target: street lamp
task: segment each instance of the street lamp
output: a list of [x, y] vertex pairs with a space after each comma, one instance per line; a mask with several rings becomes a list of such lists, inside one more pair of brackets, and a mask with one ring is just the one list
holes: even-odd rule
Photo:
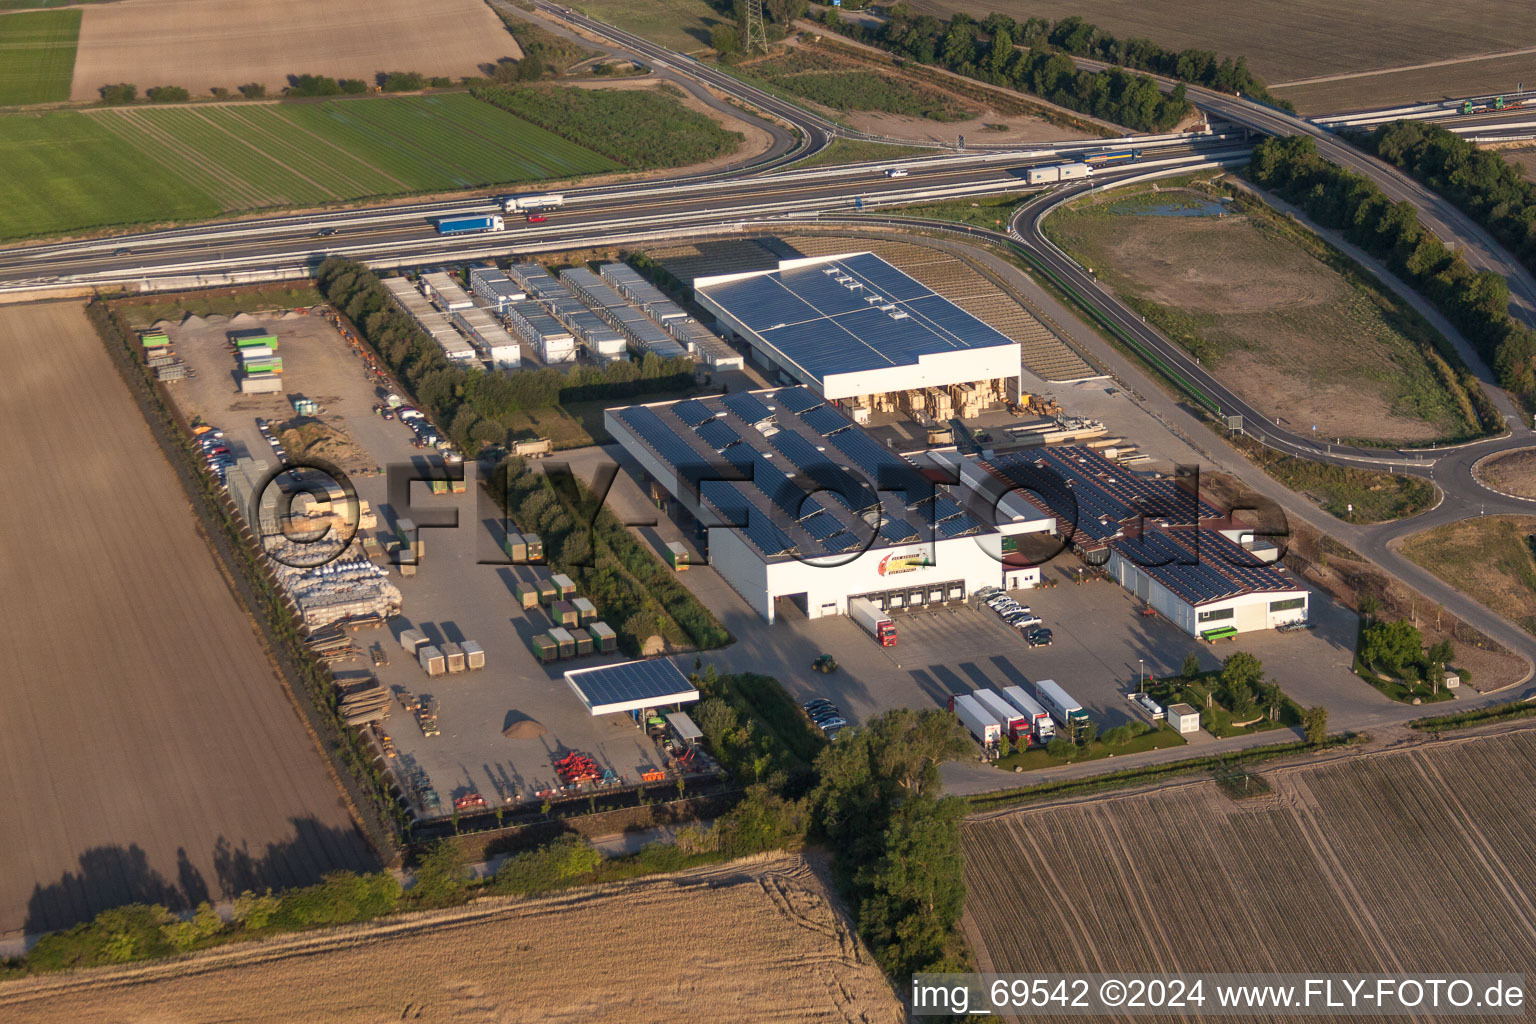
[[1145, 676], [1144, 671], [1144, 659], [1138, 658], [1138, 693], [1143, 692], [1144, 687], [1143, 685]]

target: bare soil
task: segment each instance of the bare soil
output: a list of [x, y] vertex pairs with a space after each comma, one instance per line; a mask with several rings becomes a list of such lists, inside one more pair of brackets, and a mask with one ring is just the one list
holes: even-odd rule
[[8, 479], [32, 483], [0, 506], [0, 615], [14, 638], [0, 680], [0, 785], [12, 798], [12, 822], [0, 834], [0, 934], [67, 927], [109, 906], [140, 899], [178, 906], [250, 887], [307, 884], [334, 868], [371, 866], [373, 857], [248, 618], [233, 597], [177, 481], [78, 302], [8, 306], [0, 311], [0, 372], [7, 381], [0, 430], [11, 441], [0, 460]]
[[159, 1024], [330, 1022], [360, 1024], [402, 1019], [427, 1024], [464, 1021], [659, 1022], [702, 1020], [769, 1022], [898, 1022], [903, 1015], [891, 988], [803, 858], [783, 855], [536, 899], [488, 898], [458, 910], [413, 915], [369, 925], [237, 945], [178, 962], [28, 979], [0, 985], [0, 1014], [17, 1013], [34, 1024], [103, 1024], [142, 1017], [149, 1006]]
[[301, 0], [266, 0], [262, 4], [231, 0], [124, 0], [84, 7], [71, 94], [73, 100], [95, 100], [102, 84], [132, 81], [142, 89], [158, 85], [179, 85], [204, 96], [213, 87], [233, 88], [249, 82], [263, 83], [274, 94], [287, 84], [287, 76], [308, 73], [373, 80], [380, 72], [411, 71], [456, 78], [481, 74], [479, 65], [522, 54], [516, 42], [484, 0], [437, 0], [429, 4], [403, 0], [329, 0], [321, 5]]
[[[1314, 427], [1319, 435], [1403, 443], [1440, 438], [1447, 427], [1416, 414], [1409, 396], [1438, 393], [1450, 404], [1414, 344], [1387, 326], [1366, 297], [1303, 247], [1237, 213], [1217, 216], [1158, 216], [1099, 212], [1114, 203], [1157, 202], [1155, 195], [1113, 193], [1090, 212], [1057, 214], [1047, 221], [1047, 230], [1122, 295], [1155, 303], [1187, 321], [1187, 329], [1205, 340], [1204, 359], [1226, 382], [1271, 417], [1302, 431]], [[1172, 201], [1180, 193], [1163, 191]]]
[[982, 18], [996, 10], [1022, 20], [1025, 14], [1056, 20], [1076, 14], [1123, 39], [1140, 36], [1176, 50], [1192, 47], [1215, 50], [1227, 57], [1245, 56], [1256, 75], [1270, 83], [1500, 51], [1536, 44], [1536, 8], [1522, 0], [1403, 0], [1385, 5], [1376, 0], [1290, 0], [1285, 4], [1233, 3], [1228, 0], [1100, 0], [1088, 5], [1079, 0], [1034, 0], [1023, 14], [1018, 4], [1000, 0], [912, 0], [913, 11], [943, 17], [958, 9]]
[[1479, 463], [1475, 469], [1476, 476], [1486, 485], [1503, 493], [1526, 498], [1536, 498], [1536, 448], [1527, 448], [1493, 456]]
[[[1524, 970], [1536, 955], [1536, 926], [1526, 894], [1536, 854], [1528, 838], [1536, 824], [1536, 806], [1528, 798], [1528, 765], [1536, 752], [1536, 731], [1522, 728], [1261, 771], [1273, 791], [1234, 803], [1211, 780], [998, 814], [969, 822], [964, 829], [968, 897], [965, 923], [981, 972], [1143, 972], [1151, 965], [1176, 965], [1179, 972], [1296, 972], [1323, 964], [1338, 972], [1405, 973], [1437, 970], [1452, 949], [1455, 958], [1491, 972]], [[1034, 886], [1019, 885], [1020, 864], [1028, 865]], [[1071, 894], [1072, 899], [1041, 899], [1040, 892]], [[1477, 1014], [1463, 1019], [1497, 1021], [1497, 1015]]]
[[[1434, 67], [1406, 67], [1385, 73], [1284, 87], [1274, 90], [1276, 94], [1292, 101], [1303, 114], [1349, 111], [1393, 105], [1512, 91], [1518, 82], [1529, 81], [1536, 64], [1536, 53], [1511, 56], [1497, 55]], [[1499, 51], [1536, 43], [1536, 34], [1528, 30], [1520, 36], [1510, 36], [1508, 44], [1496, 46]]]
[[[1080, 131], [1054, 125], [1042, 119], [987, 111], [972, 118], [942, 123], [925, 118], [874, 112], [855, 112], [839, 114], [839, 119], [855, 130], [895, 139], [955, 143], [957, 136], [965, 136], [970, 144], [1031, 143], [1045, 141], [1066, 141], [1096, 137]], [[1000, 126], [1002, 131], [990, 126]]]

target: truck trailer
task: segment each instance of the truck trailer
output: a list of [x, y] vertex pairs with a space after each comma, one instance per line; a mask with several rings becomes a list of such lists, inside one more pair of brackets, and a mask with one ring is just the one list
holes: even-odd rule
[[1029, 738], [1032, 730], [1032, 720], [1020, 710], [1014, 707], [999, 693], [992, 689], [978, 689], [971, 694], [985, 709], [1005, 726], [1006, 733], [1012, 740], [1021, 737]]
[[1049, 712], [1020, 686], [1012, 685], [1003, 689], [1002, 694], [1008, 702], [1028, 716], [1031, 722], [1031, 732], [1038, 743], [1046, 743], [1055, 736], [1055, 728]]
[[536, 210], [555, 209], [563, 207], [563, 194], [548, 193], [546, 194], [534, 194], [512, 195], [501, 197], [501, 202], [505, 212], [524, 212]]
[[897, 642], [897, 632], [893, 621], [872, 602], [864, 598], [854, 598], [849, 600], [849, 616], [883, 647], [894, 647]]
[[1003, 724], [998, 721], [969, 693], [950, 696], [949, 708], [979, 742], [985, 747], [992, 747], [997, 743], [1003, 733]]
[[1142, 155], [1141, 150], [1121, 150], [1117, 151], [1106, 151], [1087, 155], [1083, 158], [1083, 162], [1093, 167], [1108, 166], [1138, 161]]
[[1025, 172], [1027, 184], [1033, 185], [1088, 178], [1091, 174], [1091, 168], [1088, 164], [1080, 162], [1071, 162], [1026, 168]]
[[504, 219], [497, 215], [444, 218], [439, 219], [436, 224], [439, 235], [455, 235], [485, 232], [499, 232], [504, 230]]
[[1036, 680], [1034, 686], [1038, 700], [1064, 728], [1071, 729], [1089, 720], [1089, 715], [1059, 684], [1049, 679]]

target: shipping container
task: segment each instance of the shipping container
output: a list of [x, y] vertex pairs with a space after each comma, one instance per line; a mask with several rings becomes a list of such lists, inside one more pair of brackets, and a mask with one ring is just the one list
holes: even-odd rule
[[236, 338], [234, 343], [237, 349], [245, 349], [253, 347], [266, 347], [274, 350], [279, 347], [278, 340], [272, 334], [258, 333], [243, 335]]
[[568, 599], [574, 596], [576, 588], [574, 582], [568, 575], [562, 574], [555, 574], [551, 577], [551, 581], [559, 590], [561, 600]]
[[594, 621], [589, 624], [587, 628], [594, 640], [598, 651], [602, 653], [611, 653], [617, 650], [617, 639], [616, 632], [604, 622]]
[[571, 602], [578, 614], [580, 622], [585, 623], [595, 618], [598, 613], [594, 603], [589, 599], [582, 597], [574, 597]]
[[510, 561], [516, 564], [526, 563], [527, 559], [527, 545], [522, 539], [521, 535], [513, 533], [507, 535], [503, 542], [503, 548]]
[[579, 625], [579, 615], [572, 603], [565, 600], [556, 600], [551, 607], [551, 618], [557, 625], [565, 627], [573, 627]]
[[573, 634], [565, 628], [559, 627], [553, 627], [548, 631], [548, 635], [558, 646], [561, 658], [573, 657], [575, 653], [575, 640]]
[[246, 394], [281, 394], [283, 390], [283, 383], [280, 376], [270, 373], [261, 374], [247, 374], [240, 379], [240, 392]]
[[546, 663], [554, 661], [559, 657], [558, 644], [546, 635], [540, 634], [531, 638], [530, 646], [536, 658], [541, 662]]
[[449, 673], [456, 673], [464, 671], [466, 667], [465, 655], [462, 648], [459, 644], [450, 642], [443, 644], [441, 650], [446, 662], [446, 668]]
[[274, 350], [269, 346], [263, 345], [243, 347], [239, 350], [239, 356], [243, 362], [248, 362], [256, 359], [273, 357], [275, 354]]
[[470, 670], [477, 670], [485, 667], [485, 653], [478, 643], [466, 640], [460, 643], [465, 659], [465, 669]]
[[420, 649], [416, 654], [420, 665], [427, 674], [432, 677], [443, 675], [446, 670], [446, 660], [442, 650], [435, 646], [429, 645]]
[[537, 583], [539, 602], [546, 607], [551, 605], [560, 598], [560, 590], [552, 581], [545, 579]]
[[689, 563], [689, 557], [686, 547], [680, 543], [670, 541], [666, 546], [668, 564], [676, 571], [680, 572], [686, 570]]
[[528, 533], [521, 536], [526, 547], [527, 559], [529, 563], [539, 563], [543, 561], [544, 554], [542, 541], [537, 534]]
[[571, 631], [575, 641], [577, 655], [584, 655], [594, 653], [594, 642], [592, 636], [588, 630], [578, 628]]
[[428, 643], [428, 639], [423, 631], [416, 629], [406, 629], [400, 636], [399, 640], [406, 653], [414, 656], [420, 648]]
[[537, 607], [540, 602], [538, 589], [533, 583], [521, 582], [516, 585], [515, 591], [517, 599], [521, 607], [526, 610]]

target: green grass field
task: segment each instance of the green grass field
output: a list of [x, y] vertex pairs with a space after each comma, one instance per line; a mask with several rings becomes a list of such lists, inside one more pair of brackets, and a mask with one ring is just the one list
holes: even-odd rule
[[0, 106], [21, 105], [68, 100], [81, 18], [80, 10], [26, 12], [0, 16]]
[[579, 0], [573, 7], [584, 14], [683, 53], [693, 53], [710, 48], [710, 33], [715, 26], [727, 23], [731, 20], [717, 11], [705, 0]]
[[373, 196], [398, 195], [570, 177], [613, 169], [613, 161], [460, 92], [430, 96], [375, 98], [304, 103], [123, 108], [0, 117], [0, 165], [7, 170], [8, 202], [0, 204], [0, 237], [20, 237], [129, 224], [213, 217], [220, 212], [327, 203]]

